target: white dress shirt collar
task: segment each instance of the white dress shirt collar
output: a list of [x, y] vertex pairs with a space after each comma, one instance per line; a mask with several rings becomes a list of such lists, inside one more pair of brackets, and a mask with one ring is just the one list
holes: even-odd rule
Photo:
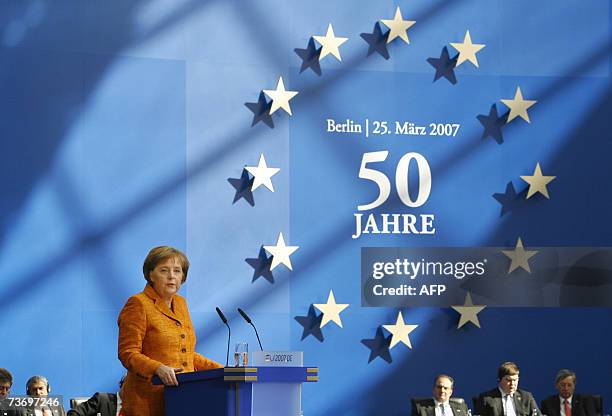
[[499, 386], [498, 389], [500, 392], [502, 399], [506, 397], [504, 396], [510, 395], [513, 399], [514, 393], [510, 394], [505, 393]]

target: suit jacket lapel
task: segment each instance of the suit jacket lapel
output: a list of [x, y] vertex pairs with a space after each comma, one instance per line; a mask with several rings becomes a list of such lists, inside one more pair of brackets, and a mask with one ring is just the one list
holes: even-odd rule
[[[172, 319], [181, 323], [182, 324], [181, 320], [170, 308], [166, 303], [157, 293], [153, 287], [147, 284], [144, 291], [145, 294], [152, 299], [155, 305], [156, 309], [168, 317]], [[177, 303], [174, 299], [173, 302], [176, 306]]]
[[433, 399], [429, 399], [426, 406], [423, 407], [424, 411], [424, 416], [435, 416], [435, 402]]
[[571, 406], [571, 415], [574, 416], [583, 416], [582, 405], [580, 398], [576, 395], [574, 395], [572, 399]]
[[107, 414], [110, 416], [115, 416], [117, 407], [116, 400], [116, 394], [112, 394], [108, 393], [110, 394], [106, 394]]
[[523, 398], [519, 391], [517, 390], [514, 395], [514, 397], [515, 411], [517, 416], [523, 414], [523, 406], [524, 408]]
[[492, 395], [494, 398], [495, 414], [499, 416], [504, 416], [504, 412], [503, 408], [502, 397], [501, 392], [496, 388], [493, 395]]
[[459, 404], [453, 402], [449, 402], [449, 404], [452, 410], [454, 416], [466, 416], [459, 405]]
[[117, 395], [115, 394], [111, 394], [109, 395], [110, 407], [110, 416], [115, 416], [117, 412]]
[[560, 411], [561, 409], [560, 404], [560, 400], [559, 396], [555, 396], [555, 399], [553, 403], [553, 407], [556, 412], [557, 415], [561, 415]]
[[175, 320], [179, 321], [175, 314], [168, 306], [163, 300], [158, 298], [157, 300], [156, 298], [155, 304], [156, 308], [165, 315], [174, 320]]

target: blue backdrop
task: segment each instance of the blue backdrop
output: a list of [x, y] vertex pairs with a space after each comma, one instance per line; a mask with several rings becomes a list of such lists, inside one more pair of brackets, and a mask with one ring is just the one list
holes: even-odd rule
[[[413, 349], [400, 344], [390, 350], [391, 364], [379, 357], [368, 363], [371, 351], [360, 341], [374, 338], [379, 325], [394, 324], [399, 309], [361, 307], [360, 252], [362, 247], [514, 247], [519, 235], [529, 247], [612, 247], [610, 168], [612, 14], [610, 0], [514, 1], [313, 1], [309, 2], [189, 0], [53, 1], [3, 1], [0, 5], [0, 124], [3, 188], [0, 210], [0, 365], [14, 372], [13, 394], [24, 394], [27, 377], [40, 373], [50, 378], [53, 392], [68, 397], [114, 390], [123, 370], [117, 358], [117, 315], [127, 298], [143, 289], [142, 262], [149, 248], [165, 243], [184, 250], [193, 264], [182, 294], [187, 297], [199, 340], [197, 351], [224, 362], [226, 331], [213, 310], [216, 305], [227, 311], [235, 339], [257, 344], [254, 335], [234, 310], [241, 306], [255, 319], [266, 350], [304, 350], [306, 365], [320, 366], [320, 380], [303, 388], [305, 415], [408, 415], [410, 397], [429, 395], [434, 375], [444, 372], [456, 377], [455, 395], [468, 398], [495, 385], [497, 365], [511, 359], [521, 367], [521, 385], [540, 400], [552, 393], [556, 370], [568, 367], [578, 372], [578, 391], [603, 394], [607, 414], [611, 410], [612, 309], [600, 307], [551, 308], [487, 308], [479, 314], [481, 329], [470, 324], [457, 330], [458, 314], [450, 308], [403, 308], [404, 320], [419, 327], [410, 334]], [[435, 235], [368, 235], [352, 240], [356, 207], [376, 199], [376, 186], [357, 177], [363, 153], [383, 150], [391, 152], [381, 168], [391, 179], [400, 156], [411, 151], [425, 155], [432, 169], [432, 193], [426, 205], [412, 210], [399, 203], [395, 190], [379, 212], [435, 213]], [[327, 120], [366, 120], [460, 123], [457, 137], [370, 136], [326, 132]], [[483, 128], [476, 118], [496, 103], [500, 114], [508, 109], [498, 100], [512, 98], [518, 85], [526, 98], [539, 101], [529, 109], [530, 124], [518, 118], [503, 128], [504, 144], [481, 138]], [[558, 177], [549, 184], [550, 200], [538, 195], [527, 206], [500, 217], [501, 206], [492, 196], [512, 181], [518, 192], [527, 188], [520, 175], [531, 175], [537, 161], [545, 174]], [[466, 30], [485, 48], [478, 52], [478, 68], [467, 62], [455, 68], [456, 86], [443, 78], [433, 82], [435, 71], [426, 58], [438, 58], [443, 47], [463, 40]], [[368, 45], [360, 36], [381, 19], [392, 19], [397, 5], [415, 25], [408, 30], [410, 45], [397, 39], [388, 45], [390, 60], [375, 53], [367, 57]], [[330, 56], [321, 60], [321, 77], [309, 68], [300, 74], [301, 61], [293, 48], [306, 48], [311, 35], [324, 35], [329, 24], [348, 41], [341, 46], [342, 62]], [[279, 232], [298, 249], [292, 256], [293, 272], [283, 266], [273, 269], [274, 283], [257, 278], [245, 258], [256, 258], [262, 245], [275, 245]], [[252, 126], [253, 113], [243, 104], [257, 102], [260, 90], [273, 90], [282, 75], [286, 88], [300, 93], [291, 100], [292, 118], [281, 109], [272, 115], [274, 129], [260, 122]], [[242, 198], [234, 203], [235, 190], [226, 179], [240, 177], [244, 166], [256, 166], [262, 152], [269, 166], [281, 169], [273, 178], [275, 193], [261, 187], [253, 191], [254, 207]], [[307, 335], [297, 317], [307, 316], [311, 305], [325, 303], [332, 289], [338, 302], [351, 305], [341, 313], [343, 329], [331, 323], [322, 328], [323, 340]], [[610, 277], [600, 288], [610, 294]]]

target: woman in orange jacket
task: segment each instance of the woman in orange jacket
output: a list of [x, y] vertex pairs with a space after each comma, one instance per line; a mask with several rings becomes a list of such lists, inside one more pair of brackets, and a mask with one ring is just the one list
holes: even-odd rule
[[186, 280], [189, 266], [189, 261], [183, 253], [172, 247], [162, 246], [151, 249], [143, 264], [143, 273], [147, 283], [142, 292], [130, 297], [119, 315], [118, 322], [119, 328], [118, 351], [119, 359], [128, 371], [122, 391], [122, 415], [127, 416], [164, 416], [163, 386], [154, 386], [151, 382], [152, 376], [157, 375], [165, 385], [172, 386], [178, 385], [176, 373], [196, 371], [223, 367], [222, 365], [195, 352], [196, 337], [187, 307], [185, 299], [177, 293], [181, 285]]

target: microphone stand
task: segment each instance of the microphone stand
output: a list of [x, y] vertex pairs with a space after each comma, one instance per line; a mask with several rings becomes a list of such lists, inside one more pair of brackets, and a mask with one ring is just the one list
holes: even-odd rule
[[216, 307], [216, 311], [223, 322], [226, 325], [228, 329], [228, 340], [227, 344], [226, 363], [226, 367], [230, 366], [229, 365], [229, 353], [230, 347], [231, 333], [231, 329], [226, 318], [222, 312], [219, 308], [220, 307]]

